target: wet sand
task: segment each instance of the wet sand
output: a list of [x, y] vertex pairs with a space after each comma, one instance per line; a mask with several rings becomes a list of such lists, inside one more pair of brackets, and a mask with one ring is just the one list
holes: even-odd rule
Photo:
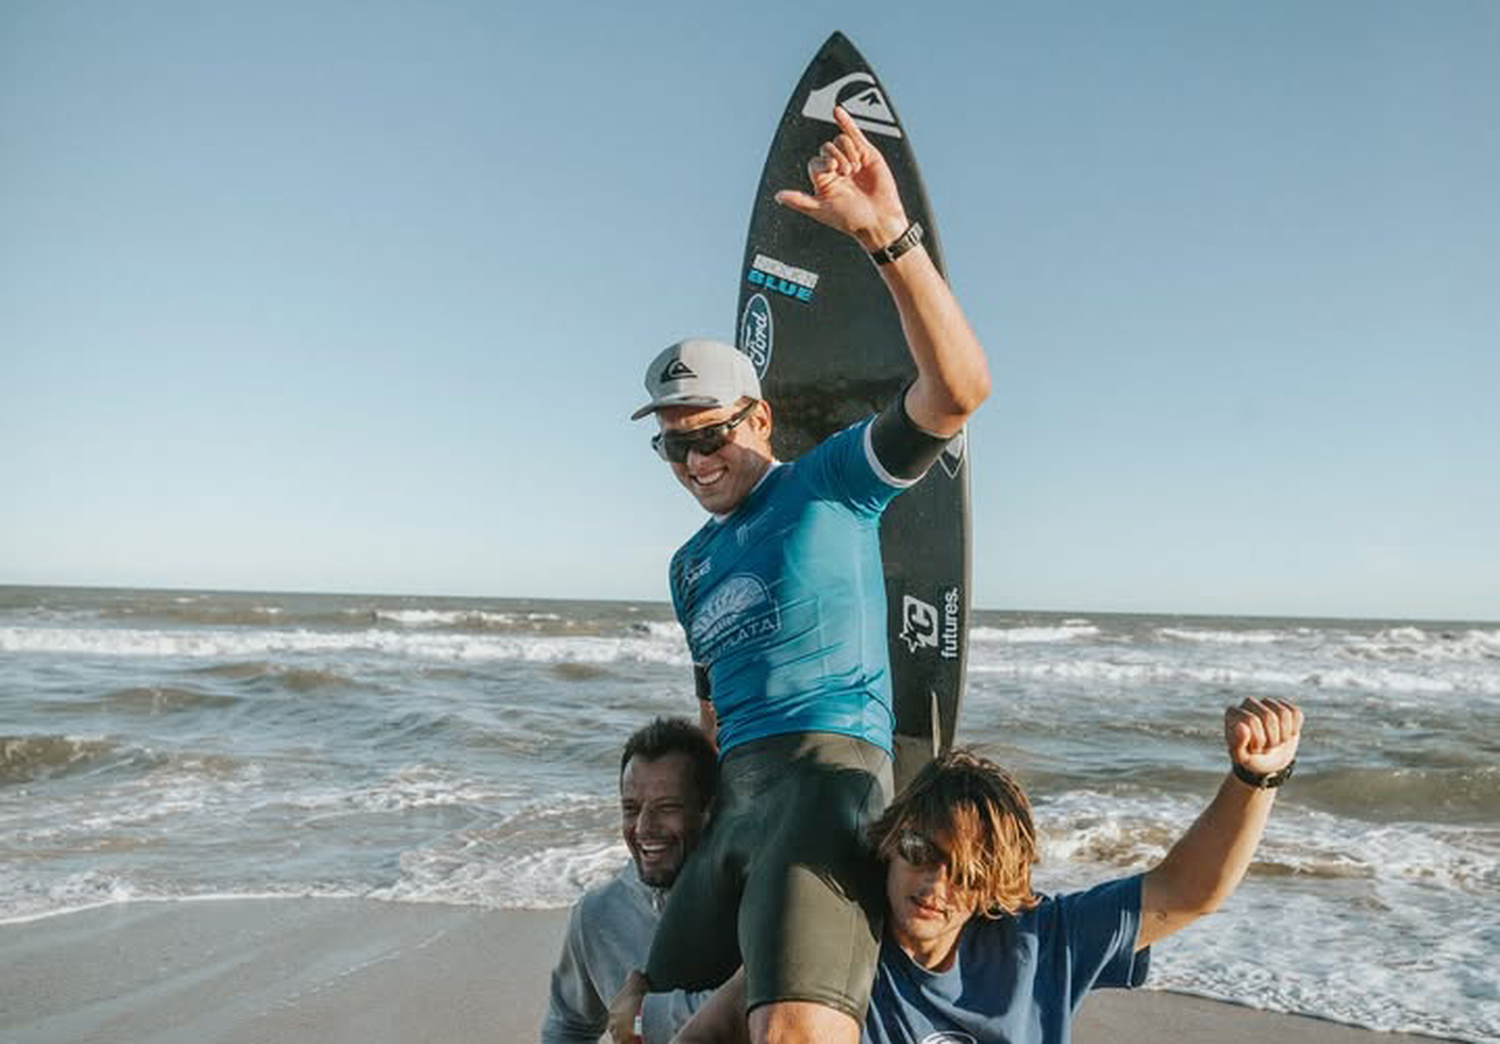
[[[124, 904], [0, 927], [0, 1038], [12, 1044], [209, 1044], [440, 1042], [460, 1044], [535, 1040], [565, 922], [565, 911], [481, 911], [473, 908], [347, 900], [270, 899]], [[1218, 1044], [1431, 1044], [1432, 1038], [1376, 1033], [1318, 1019], [1282, 1015], [1178, 994], [1144, 991], [1098, 993], [1086, 1002], [1073, 1037], [1080, 1044], [1150, 1044], [1210, 1041]]]

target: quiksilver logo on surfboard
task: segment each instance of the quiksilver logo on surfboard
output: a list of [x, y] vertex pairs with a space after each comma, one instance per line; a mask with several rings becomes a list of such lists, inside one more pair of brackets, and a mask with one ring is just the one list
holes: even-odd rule
[[836, 123], [833, 113], [835, 106], [842, 106], [858, 126], [865, 131], [897, 138], [903, 137], [894, 113], [872, 75], [865, 72], [853, 72], [832, 83], [811, 92], [802, 109], [802, 116], [830, 123]]
[[943, 469], [951, 479], [956, 479], [962, 466], [966, 447], [966, 427], [951, 438], [942, 450], [939, 460]]

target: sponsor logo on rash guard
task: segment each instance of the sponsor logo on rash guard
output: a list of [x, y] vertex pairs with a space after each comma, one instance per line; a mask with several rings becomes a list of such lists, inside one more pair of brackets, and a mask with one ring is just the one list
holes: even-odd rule
[[690, 587], [711, 572], [714, 561], [710, 558], [689, 567], [685, 572], [683, 578], [684, 585]]
[[693, 615], [688, 631], [690, 646], [699, 662], [708, 662], [745, 642], [774, 634], [780, 627], [779, 609], [765, 584], [756, 576], [749, 574], [736, 574], [725, 579], [705, 600]]

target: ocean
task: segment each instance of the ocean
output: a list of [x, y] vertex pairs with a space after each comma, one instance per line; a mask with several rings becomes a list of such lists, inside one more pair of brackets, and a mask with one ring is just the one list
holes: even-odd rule
[[[616, 777], [622, 740], [652, 715], [696, 713], [686, 646], [667, 605], [647, 603], [65, 589], [0, 587], [0, 925], [119, 903], [275, 896], [361, 898], [493, 908], [563, 908], [628, 858], [618, 835]], [[1221, 708], [1252, 694], [1296, 699], [1308, 717], [1296, 778], [1284, 788], [1251, 874], [1226, 908], [1156, 947], [1150, 985], [1369, 1027], [1500, 1042], [1500, 624], [1038, 613], [979, 611], [973, 615], [969, 681], [958, 738], [1016, 770], [1032, 797], [1044, 845], [1037, 886], [1055, 893], [1150, 867], [1207, 803], [1225, 770]]]

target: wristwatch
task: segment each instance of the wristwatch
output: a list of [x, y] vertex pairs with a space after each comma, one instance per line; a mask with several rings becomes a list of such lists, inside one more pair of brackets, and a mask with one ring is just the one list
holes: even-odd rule
[[1232, 763], [1232, 771], [1237, 778], [1251, 787], [1259, 789], [1273, 789], [1280, 786], [1292, 777], [1296, 762], [1295, 759], [1280, 770], [1264, 774], [1255, 773], [1236, 763]]
[[925, 235], [924, 227], [918, 221], [911, 221], [905, 231], [895, 240], [883, 247], [868, 252], [877, 265], [888, 264], [921, 243]]

